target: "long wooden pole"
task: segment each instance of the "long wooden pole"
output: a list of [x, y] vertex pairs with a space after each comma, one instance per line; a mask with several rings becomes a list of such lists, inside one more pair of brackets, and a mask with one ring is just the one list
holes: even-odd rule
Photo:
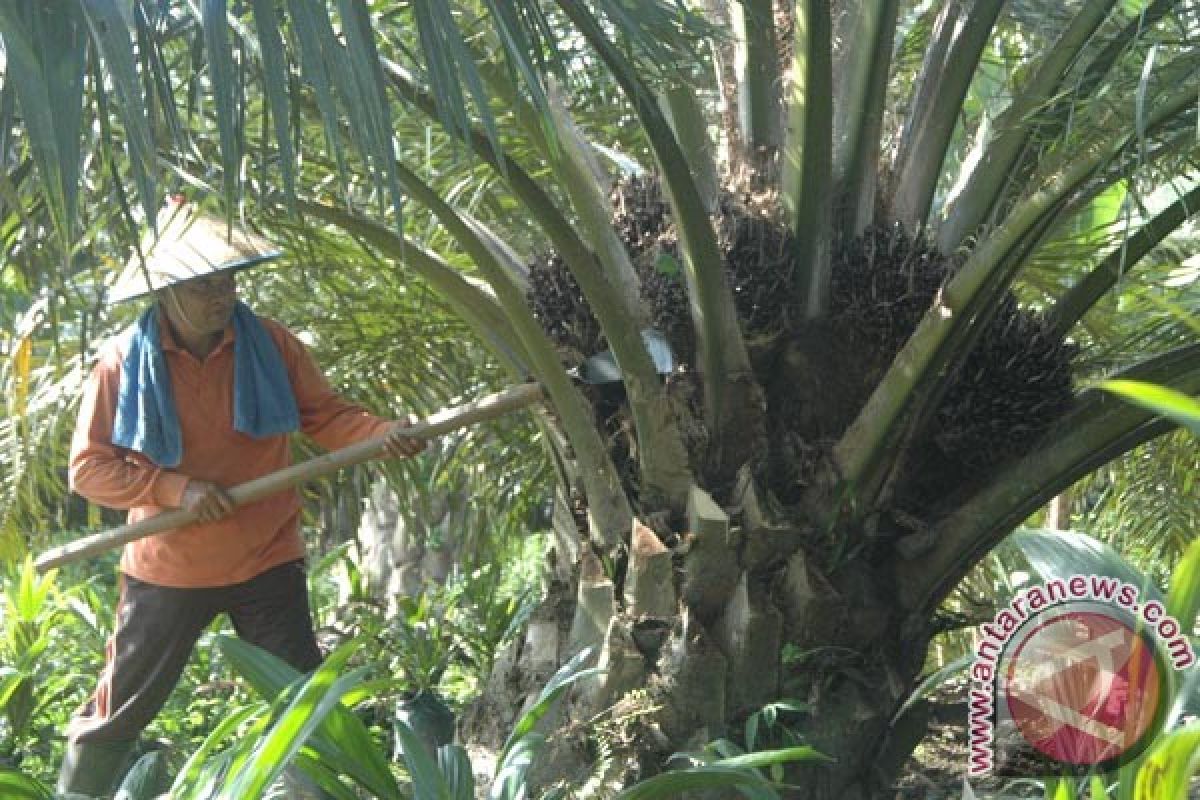
[[[384, 453], [385, 438], [379, 436], [260, 477], [231, 488], [228, 492], [236, 507], [244, 505], [342, 469], [377, 457]], [[94, 534], [45, 552], [34, 563], [39, 572], [87, 558], [136, 540], [193, 523], [198, 519], [197, 514], [183, 509], [169, 511], [114, 529]], [[529, 406], [544, 399], [538, 384], [530, 383], [516, 386], [469, 403], [440, 411], [406, 429], [405, 434], [416, 438], [427, 439]]]

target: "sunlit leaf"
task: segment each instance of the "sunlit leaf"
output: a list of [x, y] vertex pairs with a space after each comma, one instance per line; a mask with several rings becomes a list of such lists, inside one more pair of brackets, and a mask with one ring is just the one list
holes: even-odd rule
[[31, 368], [32, 364], [33, 338], [30, 334], [20, 338], [12, 357], [13, 369], [13, 378], [15, 389], [12, 401], [13, 414], [18, 417], [22, 417], [26, 413]]
[[1183, 557], [1172, 572], [1166, 602], [1167, 613], [1181, 624], [1185, 631], [1190, 631], [1200, 609], [1200, 537], [1196, 537], [1189, 545]]
[[1189, 782], [1200, 766], [1200, 725], [1195, 723], [1163, 736], [1155, 745], [1137, 772], [1135, 800], [1185, 800], [1188, 796]]
[[789, 748], [752, 752], [725, 758], [712, 762], [712, 766], [732, 768], [757, 768], [801, 761], [833, 761], [834, 759], [809, 746], [801, 746]]
[[1200, 400], [1169, 388], [1137, 381], [1123, 380], [1108, 380], [1100, 382], [1099, 387], [1114, 393], [1142, 407], [1173, 420], [1179, 424], [1188, 428], [1196, 435], [1200, 435]]
[[52, 790], [34, 779], [7, 767], [0, 767], [0, 795], [9, 800], [51, 800], [54, 796]]

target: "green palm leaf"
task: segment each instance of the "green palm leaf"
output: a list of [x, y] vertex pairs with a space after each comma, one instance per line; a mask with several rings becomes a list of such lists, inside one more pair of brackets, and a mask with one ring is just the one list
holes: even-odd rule
[[1123, 380], [1110, 380], [1099, 383], [1100, 388], [1110, 391], [1140, 406], [1169, 418], [1200, 436], [1200, 400], [1169, 388], [1143, 382]]
[[[356, 85], [355, 100], [347, 109], [354, 123], [364, 126], [365, 154], [374, 165], [377, 182], [390, 193], [398, 227], [400, 226], [402, 197], [396, 173], [390, 109], [387, 102], [386, 87], [371, 21], [365, 0], [338, 0], [351, 75], [342, 83], [343, 91], [350, 85]], [[326, 46], [337, 47], [328, 41]]]
[[1191, 778], [1200, 768], [1200, 724], [1193, 724], [1168, 734], [1158, 741], [1137, 772], [1135, 798], [1139, 800], [1184, 800], [1188, 797]]
[[260, 796], [268, 785], [277, 778], [299, 750], [330, 713], [338, 708], [343, 694], [362, 680], [367, 668], [353, 670], [339, 677], [345, 662], [353, 652], [353, 648], [344, 648], [329, 658], [297, 691], [269, 729], [258, 740], [245, 762], [234, 766], [226, 778], [219, 797], [232, 799]]
[[1178, 621], [1185, 631], [1190, 630], [1189, 624], [1194, 622], [1200, 610], [1200, 537], [1193, 540], [1172, 572], [1166, 602], [1167, 613]]
[[444, 800], [451, 797], [449, 785], [442, 773], [437, 762], [429, 756], [422, 741], [404, 721], [397, 720], [395, 726], [406, 766], [411, 780], [414, 800]]
[[208, 57], [209, 76], [216, 114], [223, 168], [222, 179], [226, 211], [230, 214], [236, 205], [240, 188], [240, 165], [243, 148], [242, 132], [239, 124], [240, 108], [244, 101], [241, 92], [241, 84], [237, 79], [229, 33], [227, 14], [227, 0], [201, 0], [200, 19], [203, 27], [205, 51]]
[[4, 41], [6, 55], [5, 82], [11, 81], [19, 100], [30, 145], [49, 196], [50, 210], [65, 254], [73, 250], [79, 187], [80, 147], [87, 40], [83, 21], [77, 17], [75, 3], [64, 0], [48, 0], [42, 4], [0, 4], [0, 34]]
[[296, 191], [295, 180], [295, 155], [292, 145], [291, 121], [292, 111], [288, 82], [289, 78], [280, 21], [274, 0], [251, 0], [258, 34], [259, 51], [262, 61], [264, 90], [269, 101], [276, 142], [279, 149], [279, 160], [285, 191], [289, 204], [294, 204]]
[[749, 798], [762, 798], [766, 800], [773, 800], [780, 797], [769, 782], [750, 771], [710, 765], [666, 772], [643, 781], [623, 791], [616, 796], [616, 800], [655, 800], [679, 797], [694, 791], [733, 789]]
[[532, 732], [534, 727], [549, 710], [553, 703], [574, 683], [601, 674], [602, 670], [598, 668], [583, 669], [583, 665], [594, 655], [590, 648], [584, 648], [558, 670], [545, 685], [532, 705], [519, 719], [510, 733], [501, 752], [499, 762], [502, 767], [507, 760], [509, 754], [524, 737]]
[[[366, 728], [348, 709], [334, 706], [321, 721], [311, 740], [313, 748], [365, 788], [383, 797], [394, 797], [398, 790], [395, 781], [387, 766], [386, 760], [374, 745]], [[218, 646], [240, 675], [259, 693], [267, 699], [273, 699], [301, 677], [297, 671], [276, 657], [238, 639], [222, 636], [217, 638]], [[346, 659], [356, 646], [353, 642], [343, 646], [348, 652], [338, 661]]]
[[156, 161], [155, 145], [146, 111], [144, 96], [136, 70], [130, 33], [133, 23], [129, 8], [115, 0], [81, 0], [81, 7], [87, 19], [93, 41], [103, 57], [108, 74], [114, 86], [118, 100], [117, 107], [122, 119], [129, 156], [129, 161], [146, 219], [154, 220], [159, 206], [155, 179]]
[[52, 791], [38, 781], [12, 769], [5, 767], [0, 767], [0, 793], [8, 800], [51, 800], [54, 796]]
[[1138, 588], [1145, 600], [1155, 600], [1162, 603], [1165, 599], [1160, 589], [1113, 548], [1098, 539], [1082, 533], [1033, 529], [1023, 529], [1009, 536], [1000, 547], [1001, 552], [1014, 550], [1019, 552], [1042, 581], [1068, 577], [1077, 574], [1092, 574], [1112, 577]]

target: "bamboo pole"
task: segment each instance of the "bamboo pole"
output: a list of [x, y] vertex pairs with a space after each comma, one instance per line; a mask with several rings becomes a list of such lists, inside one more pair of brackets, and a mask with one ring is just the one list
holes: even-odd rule
[[[380, 456], [384, 451], [385, 436], [361, 442], [243, 483], [227, 490], [235, 506], [239, 507], [342, 469]], [[45, 552], [34, 562], [38, 571], [43, 572], [58, 566], [87, 558], [136, 540], [191, 524], [198, 519], [197, 514], [183, 509], [176, 509], [117, 528], [88, 536]], [[442, 410], [404, 430], [407, 436], [427, 439], [529, 406], [544, 399], [541, 387], [533, 382], [513, 387], [466, 404]]]

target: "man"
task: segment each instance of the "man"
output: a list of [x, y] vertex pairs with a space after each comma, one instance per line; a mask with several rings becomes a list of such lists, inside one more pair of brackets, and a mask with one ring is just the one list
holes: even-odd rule
[[72, 489], [95, 503], [128, 511], [131, 522], [179, 507], [196, 513], [199, 522], [126, 545], [121, 560], [121, 594], [105, 666], [94, 695], [71, 723], [58, 792], [108, 797], [127, 765], [140, 733], [167, 701], [200, 634], [219, 613], [228, 613], [239, 636], [307, 672], [321, 663], [308, 606], [298, 493], [291, 490], [236, 509], [226, 489], [290, 464], [289, 431], [300, 430], [325, 448], [336, 449], [370, 438], [385, 436], [387, 453], [412, 457], [425, 445], [402, 433], [408, 423], [380, 419], [335, 394], [301, 342], [281, 324], [255, 316], [236, 296], [235, 271], [280, 255], [264, 240], [236, 228], [229, 237], [224, 222], [201, 214], [176, 198], [159, 218], [159, 237], [144, 262], [135, 256], [110, 295], [117, 302], [154, 292], [156, 301], [132, 328], [102, 350], [83, 397], [71, 450], [69, 476]]

